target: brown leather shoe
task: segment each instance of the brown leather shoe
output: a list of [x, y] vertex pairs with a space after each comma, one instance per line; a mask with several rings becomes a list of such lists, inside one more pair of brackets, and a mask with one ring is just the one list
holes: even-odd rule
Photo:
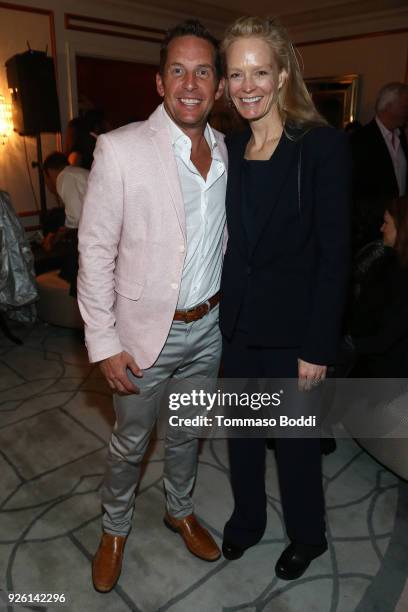
[[195, 516], [191, 514], [181, 519], [173, 518], [167, 511], [164, 517], [164, 524], [172, 531], [180, 534], [183, 539], [186, 546], [190, 552], [201, 559], [208, 561], [215, 561], [220, 558], [221, 554], [220, 550], [216, 543], [208, 531], [200, 525]]
[[126, 539], [126, 536], [117, 536], [104, 532], [98, 549], [94, 557], [92, 567], [92, 576], [95, 589], [100, 592], [108, 592], [112, 590], [116, 583], [121, 573], [123, 551]]

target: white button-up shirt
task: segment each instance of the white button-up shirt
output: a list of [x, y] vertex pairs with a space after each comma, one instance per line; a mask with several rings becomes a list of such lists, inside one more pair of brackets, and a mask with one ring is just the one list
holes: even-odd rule
[[377, 116], [376, 121], [384, 139], [391, 157], [399, 190], [399, 195], [401, 196], [405, 194], [406, 184], [407, 162], [400, 142], [400, 129], [389, 130], [381, 121]]
[[226, 168], [218, 149], [217, 142], [210, 126], [207, 124], [204, 135], [211, 151], [212, 162], [206, 179], [203, 178], [190, 159], [192, 146], [190, 138], [176, 125], [162, 106], [164, 114], [168, 119], [181, 187], [185, 211], [187, 242], [187, 248], [180, 244], [180, 252], [186, 252], [177, 309], [189, 309], [207, 300], [219, 290], [220, 284], [223, 254], [223, 239], [226, 221], [225, 210], [226, 178]]

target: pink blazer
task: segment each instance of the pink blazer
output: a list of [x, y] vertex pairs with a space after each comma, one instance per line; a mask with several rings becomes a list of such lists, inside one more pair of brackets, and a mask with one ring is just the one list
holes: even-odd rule
[[[79, 242], [80, 264], [78, 279], [78, 302], [85, 326], [86, 344], [91, 362], [96, 362], [125, 350], [131, 354], [142, 369], [150, 367], [158, 356], [167, 338], [177, 303], [186, 249], [186, 232], [183, 200], [168, 125], [160, 107], [144, 122], [131, 124], [101, 136], [98, 139], [79, 228]], [[222, 135], [213, 130], [226, 165], [227, 154]]]

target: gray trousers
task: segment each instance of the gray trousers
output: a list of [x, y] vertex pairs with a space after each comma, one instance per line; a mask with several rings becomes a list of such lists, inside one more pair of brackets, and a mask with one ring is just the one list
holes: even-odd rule
[[[116, 420], [109, 446], [106, 471], [102, 487], [103, 530], [114, 535], [126, 535], [130, 532], [135, 498], [135, 491], [140, 477], [141, 465], [160, 407], [160, 396], [165, 382], [171, 378], [179, 380], [194, 377], [217, 378], [221, 351], [221, 337], [218, 325], [219, 306], [216, 306], [200, 320], [190, 323], [174, 321], [163, 349], [153, 366], [144, 371], [142, 378], [136, 378], [128, 370], [128, 375], [142, 393], [123, 396], [114, 394]], [[183, 518], [193, 511], [191, 492], [196, 477], [198, 440], [182, 434], [169, 426], [166, 437], [163, 481], [166, 494], [167, 511], [174, 517]]]

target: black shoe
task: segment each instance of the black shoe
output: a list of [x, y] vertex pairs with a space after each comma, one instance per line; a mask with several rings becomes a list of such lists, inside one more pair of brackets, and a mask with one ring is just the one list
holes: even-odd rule
[[277, 562], [275, 568], [275, 572], [277, 577], [283, 580], [294, 580], [303, 575], [303, 574], [310, 564], [312, 560], [323, 554], [327, 549], [327, 544], [312, 546], [303, 545], [292, 542], [283, 552]]
[[222, 551], [224, 558], [231, 561], [236, 560], [242, 557], [245, 552], [250, 546], [245, 547], [241, 547], [224, 540], [222, 544]]
[[337, 447], [335, 438], [331, 437], [324, 437], [326, 438], [321, 438], [321, 453], [324, 455], [328, 455], [336, 451]]

